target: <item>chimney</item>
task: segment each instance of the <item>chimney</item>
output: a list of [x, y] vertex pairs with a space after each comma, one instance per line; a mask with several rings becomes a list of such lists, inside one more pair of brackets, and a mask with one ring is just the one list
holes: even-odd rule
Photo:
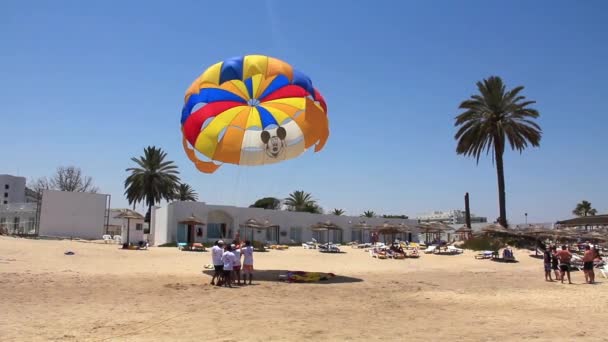
[[469, 201], [469, 195], [468, 191], [465, 195], [465, 220], [467, 228], [471, 228], [471, 219]]

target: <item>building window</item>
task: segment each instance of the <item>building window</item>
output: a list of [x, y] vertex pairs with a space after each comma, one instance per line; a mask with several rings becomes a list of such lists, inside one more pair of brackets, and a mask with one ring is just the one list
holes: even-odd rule
[[136, 230], [143, 230], [143, 224], [141, 223], [136, 223]]
[[8, 198], [8, 194], [6, 191], [4, 194], [4, 198]]
[[14, 228], [12, 229], [17, 230], [19, 229], [20, 220], [20, 217], [14, 217]]
[[302, 227], [291, 227], [290, 230], [290, 240], [294, 242], [295, 243], [301, 243], [302, 241]]
[[9, 190], [10, 187], [9, 184], [5, 184], [5, 188], [4, 186], [5, 190]]
[[209, 223], [207, 226], [207, 238], [212, 239], [217, 239], [221, 238], [221, 228], [220, 224], [214, 223]]
[[3, 203], [4, 204], [8, 204], [8, 201], [4, 200]]

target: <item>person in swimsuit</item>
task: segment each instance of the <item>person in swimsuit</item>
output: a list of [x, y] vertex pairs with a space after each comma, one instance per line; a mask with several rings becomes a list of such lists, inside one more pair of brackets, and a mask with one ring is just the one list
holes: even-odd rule
[[553, 281], [551, 274], [551, 263], [552, 255], [551, 251], [549, 247], [547, 247], [545, 251], [543, 256], [544, 260], [544, 264], [545, 278], [546, 281]]
[[572, 256], [572, 255], [568, 250], [566, 245], [562, 245], [562, 249], [561, 250], [557, 252], [557, 256], [560, 262], [559, 269], [560, 267], [560, 276], [562, 284], [564, 280], [564, 275], [568, 274], [567, 275], [569, 284], [572, 284], [571, 280], [570, 271], [570, 264]]
[[555, 246], [551, 246], [551, 268], [554, 272], [555, 278], [556, 280], [560, 280], [559, 263], [559, 262], [556, 252], [557, 254], [556, 248]]
[[585, 281], [590, 284], [593, 284], [595, 276], [594, 271], [594, 267], [595, 251], [591, 249], [590, 245], [586, 244], [584, 248], [585, 250], [583, 258], [583, 269], [585, 277]]

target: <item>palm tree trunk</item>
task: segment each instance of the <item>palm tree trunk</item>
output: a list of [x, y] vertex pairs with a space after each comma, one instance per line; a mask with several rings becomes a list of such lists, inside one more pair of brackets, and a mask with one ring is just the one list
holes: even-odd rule
[[499, 213], [500, 211], [499, 223], [506, 228], [507, 227], [506, 206], [505, 182], [504, 175], [503, 156], [503, 152], [501, 148], [495, 143], [495, 151], [496, 165], [498, 185], [499, 199]]

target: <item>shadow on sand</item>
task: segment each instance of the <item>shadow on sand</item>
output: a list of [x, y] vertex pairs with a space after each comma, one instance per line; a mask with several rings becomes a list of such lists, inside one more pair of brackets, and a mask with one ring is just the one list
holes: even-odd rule
[[[280, 282], [289, 283], [280, 279], [279, 281], [279, 276], [287, 274], [288, 270], [254, 270], [254, 282]], [[323, 280], [316, 282], [312, 282], [309, 284], [328, 284], [347, 283], [351, 283], [362, 282], [363, 280], [358, 278], [336, 275], [336, 276], [327, 280]], [[208, 270], [206, 269], [201, 272], [211, 277], [214, 275], [214, 270]], [[241, 278], [243, 275], [241, 272]], [[302, 284], [308, 284], [307, 282]]]

